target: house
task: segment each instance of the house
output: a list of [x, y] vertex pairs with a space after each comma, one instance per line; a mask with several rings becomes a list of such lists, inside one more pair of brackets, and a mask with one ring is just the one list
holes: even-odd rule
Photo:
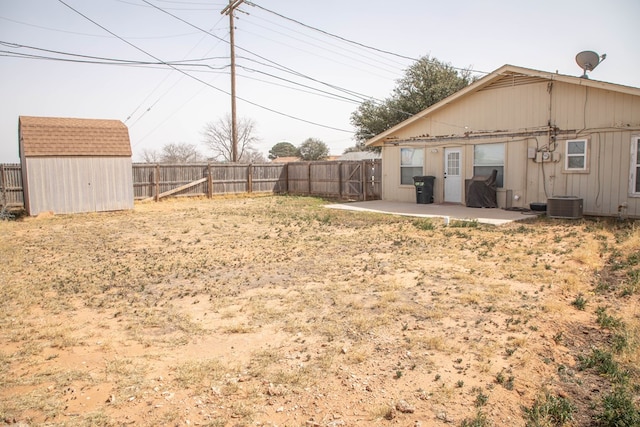
[[22, 168], [25, 208], [29, 215], [37, 215], [42, 212], [51, 211], [57, 214], [133, 209], [132, 153], [127, 126], [117, 120], [107, 120], [20, 116], [19, 121], [19, 148]]
[[355, 151], [353, 152], [349, 152], [344, 154], [340, 156], [337, 160], [344, 161], [355, 161], [372, 160], [376, 160], [381, 159], [381, 154], [377, 152], [373, 151]]
[[434, 203], [465, 203], [465, 181], [475, 176], [486, 176], [497, 170], [497, 201], [499, 207], [528, 208], [531, 203], [544, 203], [548, 200], [568, 196], [582, 199], [584, 214], [640, 216], [640, 89], [583, 78], [506, 65], [456, 93], [369, 140], [366, 145], [382, 147], [383, 167], [383, 200], [415, 203], [416, 197], [412, 176], [435, 176], [433, 195]]

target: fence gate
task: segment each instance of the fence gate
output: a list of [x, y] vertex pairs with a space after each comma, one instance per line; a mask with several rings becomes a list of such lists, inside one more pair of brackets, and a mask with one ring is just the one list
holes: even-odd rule
[[380, 183], [381, 175], [381, 160], [366, 160], [358, 162], [343, 162], [341, 165], [342, 169], [341, 174], [343, 178], [342, 187], [342, 196], [347, 199], [368, 200], [381, 199], [381, 187]]

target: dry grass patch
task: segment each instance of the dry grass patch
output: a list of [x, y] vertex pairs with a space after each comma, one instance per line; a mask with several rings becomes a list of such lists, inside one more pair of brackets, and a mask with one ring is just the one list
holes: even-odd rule
[[[544, 390], [554, 388], [580, 407], [574, 417], [595, 417], [602, 406], [586, 396], [590, 389], [609, 390], [614, 380], [591, 369], [576, 370], [577, 360], [592, 346], [612, 352], [611, 360], [628, 370], [630, 384], [638, 384], [639, 345], [637, 311], [640, 283], [640, 231], [633, 224], [602, 221], [553, 221], [540, 218], [496, 228], [466, 221], [453, 228], [408, 218], [325, 209], [321, 199], [290, 197], [231, 197], [211, 200], [177, 199], [136, 205], [135, 211], [65, 216], [0, 223], [0, 273], [5, 281], [0, 289], [0, 418], [33, 424], [80, 425], [174, 425], [189, 422], [193, 425], [304, 425], [309, 419], [326, 424], [339, 419], [352, 426], [393, 423], [430, 425], [436, 420], [456, 425], [469, 417], [475, 400], [481, 398], [483, 423], [525, 425], [522, 405], [531, 408]], [[597, 307], [616, 307], [617, 327], [600, 327]], [[394, 409], [397, 400], [411, 401], [416, 411], [409, 416]], [[579, 310], [574, 302], [580, 293], [587, 301]], [[79, 399], [69, 400], [66, 390], [76, 390]]]

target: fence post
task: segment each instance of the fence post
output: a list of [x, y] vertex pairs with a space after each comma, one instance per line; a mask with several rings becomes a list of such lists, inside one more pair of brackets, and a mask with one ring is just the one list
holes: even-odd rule
[[156, 163], [155, 170], [155, 201], [158, 202], [159, 200], [159, 196], [160, 192], [159, 191], [160, 171], [160, 165]]
[[247, 191], [248, 193], [252, 193], [253, 173], [253, 165], [251, 164], [248, 165], [247, 178]]
[[7, 204], [6, 191], [6, 183], [5, 170], [5, 166], [4, 164], [0, 164], [0, 186], [2, 190], [2, 197], [0, 205], [5, 205]]
[[285, 163], [284, 168], [284, 173], [285, 177], [284, 181], [284, 190], [285, 194], [288, 194], [289, 192], [289, 175], [288, 171], [289, 167], [289, 163]]
[[311, 162], [308, 162], [307, 165], [308, 190], [308, 195], [311, 195]]
[[339, 184], [338, 195], [339, 199], [342, 199], [343, 195], [343, 181], [342, 166], [342, 162], [338, 162], [338, 180]]
[[2, 192], [0, 200], [0, 208], [6, 208], [6, 207], [9, 203], [8, 199], [7, 198], [7, 194], [6, 181], [7, 183], [5, 166], [4, 164], [0, 164], [0, 186], [2, 190]]
[[366, 161], [362, 159], [360, 167], [361, 170], [360, 173], [360, 183], [362, 191], [361, 192], [362, 196], [362, 200], [365, 201], [367, 200], [367, 191], [366, 170]]
[[207, 171], [207, 196], [210, 200], [211, 199], [213, 194], [213, 182], [212, 175], [211, 164], [212, 163], [208, 162]]

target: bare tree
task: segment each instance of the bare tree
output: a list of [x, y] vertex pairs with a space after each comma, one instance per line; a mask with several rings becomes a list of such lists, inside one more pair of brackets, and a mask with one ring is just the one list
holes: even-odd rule
[[238, 160], [242, 163], [257, 164], [261, 164], [268, 163], [267, 159], [264, 156], [261, 152], [254, 150], [249, 150], [244, 153], [244, 155]]
[[[232, 153], [233, 149], [232, 144], [232, 127], [231, 116], [227, 114], [225, 117], [220, 119], [216, 123], [211, 122], [207, 123], [203, 131], [204, 143], [212, 152], [214, 159], [225, 162], [233, 162]], [[242, 118], [237, 121], [237, 140], [238, 144], [237, 149], [238, 160], [242, 161], [249, 151], [254, 151], [252, 144], [259, 140], [254, 134], [255, 123], [252, 119]]]
[[196, 162], [204, 159], [204, 156], [198, 152], [197, 146], [193, 144], [183, 143], [167, 143], [160, 150], [150, 149], [143, 149], [141, 153], [143, 161], [147, 163], [183, 163]]
[[198, 153], [197, 148], [194, 144], [182, 143], [170, 143], [162, 146], [161, 161], [167, 163], [181, 163], [196, 162], [201, 159], [202, 156]]
[[156, 150], [146, 148], [142, 150], [141, 154], [143, 162], [148, 163], [157, 163], [161, 161], [161, 156], [159, 152]]

